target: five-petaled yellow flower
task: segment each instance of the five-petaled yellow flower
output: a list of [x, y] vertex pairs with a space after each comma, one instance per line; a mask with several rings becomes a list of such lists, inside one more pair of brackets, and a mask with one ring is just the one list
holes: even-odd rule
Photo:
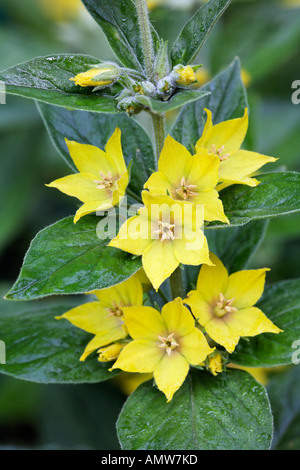
[[234, 184], [245, 184], [253, 187], [258, 185], [259, 181], [250, 176], [268, 162], [276, 162], [275, 158], [262, 155], [252, 151], [242, 150], [241, 147], [246, 135], [248, 127], [248, 111], [245, 109], [244, 117], [222, 122], [216, 125], [212, 125], [212, 112], [206, 109], [207, 116], [207, 120], [201, 137], [196, 144], [196, 152], [199, 152], [202, 148], [206, 148], [210, 154], [218, 157], [220, 161], [219, 174], [219, 181], [222, 185], [218, 189]]
[[266, 273], [269, 269], [246, 270], [237, 272], [229, 276], [227, 271], [223, 264], [215, 255], [211, 254], [211, 258], [215, 266], [202, 266], [197, 281], [197, 290], [191, 291], [184, 303], [190, 306], [194, 315], [197, 319], [200, 325], [205, 328], [205, 332], [217, 343], [223, 346], [229, 353], [233, 352], [241, 337], [251, 337], [263, 333], [278, 333], [282, 331], [271, 322], [260, 309], [254, 306], [263, 293]]
[[[99, 350], [99, 361], [115, 359], [122, 348], [120, 341], [125, 339], [128, 333], [124, 320], [124, 308], [132, 305], [137, 306], [142, 305], [143, 301], [143, 291], [139, 276], [136, 274], [127, 280], [115, 286], [91, 292], [97, 296], [98, 301], [85, 303], [56, 318], [60, 319], [64, 318], [70, 321], [73, 325], [95, 335], [93, 339], [88, 344], [80, 359], [82, 361], [95, 350]], [[103, 348], [109, 345], [113, 346], [110, 348]]]
[[209, 346], [204, 336], [199, 329], [195, 327], [195, 321], [187, 308], [183, 306], [182, 299], [178, 298], [164, 305], [161, 315], [157, 310], [150, 307], [130, 307], [124, 308], [125, 321], [130, 335], [134, 340], [127, 344], [121, 352], [119, 357], [111, 369], [119, 369], [129, 372], [154, 373], [154, 378], [158, 387], [166, 396], [169, 402], [180, 387], [188, 374], [190, 364], [195, 366], [201, 364], [213, 350]]
[[224, 213], [223, 205], [215, 188], [217, 186], [220, 163], [219, 157], [210, 155], [206, 149], [199, 149], [196, 155], [191, 155], [189, 151], [181, 144], [176, 141], [172, 137], [168, 136], [158, 162], [158, 171], [152, 174], [146, 183], [144, 187], [149, 189], [151, 193], [164, 195], [168, 194], [175, 200], [184, 201], [204, 205], [204, 220], [209, 221], [218, 220], [229, 223], [228, 219]]
[[207, 242], [202, 229], [203, 219], [203, 214], [196, 205], [180, 201], [174, 201], [171, 197], [153, 195], [144, 190], [142, 194], [144, 206], [138, 211], [138, 215], [130, 218], [123, 224], [116, 238], [111, 241], [109, 245], [123, 250], [135, 255], [142, 255], [143, 267], [147, 276], [156, 290], [160, 287], [164, 280], [170, 276], [180, 263], [188, 265], [198, 265], [204, 263], [211, 264]]
[[77, 198], [84, 203], [77, 211], [74, 220], [74, 224], [82, 217], [93, 212], [106, 210], [119, 203], [125, 193], [129, 179], [127, 168], [124, 159], [121, 144], [121, 130], [117, 128], [107, 143], [104, 151], [92, 145], [88, 145], [66, 140], [67, 145], [71, 156], [79, 172], [56, 180], [47, 186], [56, 188], [66, 194]]

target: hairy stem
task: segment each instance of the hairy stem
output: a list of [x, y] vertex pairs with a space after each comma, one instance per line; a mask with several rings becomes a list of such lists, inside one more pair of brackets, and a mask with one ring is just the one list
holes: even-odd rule
[[155, 56], [151, 31], [151, 27], [148, 13], [147, 0], [136, 0], [136, 6], [140, 28], [144, 57], [145, 65], [147, 76], [149, 80], [153, 77]]
[[165, 115], [163, 114], [152, 114], [152, 119], [154, 131], [155, 140], [156, 152], [156, 169], [157, 171], [159, 157], [163, 148], [166, 135], [166, 130]]

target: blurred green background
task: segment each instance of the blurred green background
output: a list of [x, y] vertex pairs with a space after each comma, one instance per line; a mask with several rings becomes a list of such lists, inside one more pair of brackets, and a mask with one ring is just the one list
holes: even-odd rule
[[[203, 83], [231, 62], [238, 55], [242, 63], [244, 82], [248, 89], [251, 114], [247, 145], [248, 149], [278, 157], [279, 161], [268, 170], [300, 170], [300, 106], [291, 104], [292, 82], [300, 78], [300, 0], [233, 0], [233, 4], [215, 28], [198, 62], [205, 64], [198, 78]], [[6, 105], [0, 105], [0, 200], [0, 281], [2, 290], [16, 279], [25, 253], [31, 240], [41, 228], [75, 212], [76, 202], [59, 192], [45, 187], [45, 183], [68, 174], [69, 170], [51, 143], [33, 102], [8, 96]], [[0, 448], [69, 448], [115, 449], [119, 448], [114, 425], [125, 398], [124, 389], [118, 382], [79, 386], [38, 385], [0, 376]], [[35, 57], [60, 52], [87, 53], [103, 59], [115, 60], [101, 31], [78, 0], [0, 0], [0, 70]], [[292, 215], [270, 221], [265, 239], [251, 262], [252, 267], [268, 266], [272, 269], [267, 279], [271, 282], [299, 276], [300, 245], [299, 240], [299, 216]], [[196, 0], [150, 0], [151, 14], [154, 23], [161, 36], [171, 41], [201, 2]], [[300, 444], [290, 437], [285, 446], [291, 448]], [[176, 115], [168, 116], [170, 125]], [[142, 115], [137, 118], [147, 123]]]

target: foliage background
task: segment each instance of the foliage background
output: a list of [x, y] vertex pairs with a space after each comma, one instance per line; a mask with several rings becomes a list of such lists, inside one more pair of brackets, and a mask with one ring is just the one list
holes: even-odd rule
[[[248, 90], [251, 112], [248, 149], [281, 158], [275, 165], [279, 169], [286, 167], [290, 170], [300, 171], [300, 106], [291, 104], [292, 81], [299, 79], [300, 39], [300, 6], [294, 9], [286, 8], [276, 0], [235, 0], [215, 28], [201, 54], [199, 62], [204, 63], [208, 76], [212, 76], [229, 64], [236, 55], [240, 57], [243, 68], [250, 77]], [[60, 176], [67, 175], [69, 170], [50, 142], [34, 102], [8, 96], [6, 105], [0, 105], [0, 274], [1, 292], [5, 292], [17, 277], [25, 253], [31, 240], [40, 229], [75, 211], [74, 202], [57, 191], [47, 189], [44, 185]], [[126, 397], [124, 391], [128, 383], [114, 380], [102, 384], [72, 386], [38, 385], [0, 376], [0, 448], [21, 447], [119, 449], [115, 429], [115, 422]], [[0, 70], [35, 57], [59, 52], [84, 53], [110, 60], [114, 58], [104, 36], [78, 0], [25, 0], [2, 0], [0, 8]], [[250, 267], [270, 266], [269, 282], [300, 277], [299, 215], [292, 215], [271, 220], [265, 239], [252, 260]], [[291, 371], [271, 371], [270, 396], [275, 418], [275, 442], [277, 448], [299, 448], [300, 410], [295, 402], [291, 419], [286, 417], [285, 401], [291, 403], [291, 389], [300, 391], [300, 369], [294, 366]], [[171, 0], [165, 3], [161, 0], [152, 11], [152, 18], [159, 33], [166, 39], [172, 40], [197, 6], [197, 0], [186, 2], [186, 8], [175, 8]], [[170, 124], [174, 119], [174, 113], [167, 116]], [[141, 114], [139, 118], [147, 125], [146, 117]]]

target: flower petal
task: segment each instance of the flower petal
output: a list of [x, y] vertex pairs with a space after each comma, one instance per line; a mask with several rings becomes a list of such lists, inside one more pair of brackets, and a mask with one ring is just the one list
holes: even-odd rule
[[[205, 141], [200, 142], [202, 147], [206, 147], [210, 151], [214, 145], [217, 151], [224, 146], [224, 154], [235, 152], [239, 150], [245, 138], [247, 132], [248, 126], [248, 112], [246, 108], [245, 110], [244, 116], [241, 118], [225, 121], [213, 126], [210, 130]], [[200, 145], [197, 144], [197, 147], [200, 147]]]
[[114, 132], [108, 141], [105, 147], [105, 151], [110, 157], [117, 169], [117, 172], [121, 175], [127, 171], [126, 165], [123, 154], [121, 143], [121, 130], [117, 127]]
[[192, 158], [192, 164], [189, 172], [187, 176], [187, 184], [192, 184], [197, 186], [196, 192], [201, 191], [209, 191], [215, 188], [218, 182], [219, 176], [219, 172], [220, 162], [219, 158], [215, 156], [208, 153], [207, 149], [202, 148], [197, 150], [197, 152]]
[[108, 245], [118, 248], [135, 255], [142, 255], [145, 250], [152, 243], [151, 236], [151, 225], [147, 218], [143, 216], [138, 215], [130, 218], [124, 223], [120, 229], [118, 235]]
[[159, 159], [158, 166], [158, 170], [163, 173], [170, 183], [172, 185], [179, 183], [184, 176], [188, 175], [192, 162], [192, 157], [189, 151], [181, 144], [168, 135], [166, 139], [165, 138], [165, 143]]
[[205, 337], [202, 332], [198, 328], [194, 328], [191, 332], [184, 336], [180, 340], [180, 350], [181, 354], [185, 357], [189, 364], [194, 365], [198, 365], [206, 359], [206, 357], [214, 351], [214, 349], [210, 348]]
[[105, 174], [111, 171], [112, 177], [117, 176], [118, 172], [113, 160], [111, 157], [99, 148], [91, 145], [78, 143], [73, 141], [65, 140], [68, 147], [71, 156], [79, 172], [86, 173], [90, 173], [97, 177], [99, 177], [100, 170]]
[[262, 333], [279, 333], [282, 331], [273, 324], [259, 308], [253, 307], [244, 308], [235, 312], [229, 316], [228, 320], [226, 320], [227, 324], [230, 329], [235, 331], [240, 336], [252, 337]]
[[189, 365], [186, 359], [179, 353], [173, 352], [170, 357], [167, 355], [165, 355], [155, 368], [154, 373], [154, 377], [158, 388], [166, 395], [168, 402], [172, 399], [174, 394], [180, 387], [184, 381], [188, 373], [189, 369]]
[[193, 290], [188, 294], [188, 298], [184, 300], [184, 303], [189, 306], [192, 310], [194, 316], [201, 326], [205, 326], [213, 317], [212, 310], [210, 306], [200, 293], [199, 291]]
[[130, 307], [125, 307], [124, 310], [125, 323], [128, 329], [130, 336], [134, 339], [140, 339], [154, 341], [158, 341], [158, 335], [164, 335], [166, 331], [166, 326], [163, 319], [162, 315], [155, 309], [151, 307], [143, 306], [132, 306]]
[[233, 352], [240, 339], [240, 335], [233, 329], [229, 326], [224, 318], [213, 318], [210, 322], [205, 325], [205, 330], [208, 335], [217, 343], [223, 346], [229, 353]]
[[244, 150], [240, 150], [235, 153], [229, 156], [226, 160], [222, 161], [220, 165], [219, 176], [219, 181], [235, 181], [242, 182], [245, 178], [250, 176], [260, 168], [264, 165], [271, 162], [274, 162], [278, 159], [271, 157], [266, 156], [258, 153]]
[[210, 190], [212, 191], [200, 192], [198, 193], [197, 197], [194, 198], [194, 202], [198, 204], [204, 204], [204, 221], [211, 221], [218, 220], [229, 224], [229, 221], [224, 212], [224, 208], [221, 199], [219, 199], [219, 193], [215, 190]]
[[175, 256], [173, 246], [173, 242], [170, 240], [161, 241], [159, 240], [154, 240], [148, 245], [143, 254], [142, 260], [144, 269], [146, 274], [150, 280], [156, 291], [160, 286], [174, 271], [178, 267], [179, 263]]
[[209, 255], [209, 250], [206, 237], [203, 235], [203, 231], [199, 230], [196, 233], [192, 231], [188, 238], [186, 237], [187, 233], [183, 234], [183, 238], [174, 240], [173, 244], [174, 248], [174, 252], [178, 262], [187, 265], [192, 265], [197, 266], [201, 264], [205, 264], [212, 265]]
[[101, 212], [110, 208], [113, 206], [112, 202], [112, 198], [108, 198], [101, 201], [100, 200], [96, 201], [88, 202], [81, 206], [77, 211], [74, 218], [74, 223], [76, 224], [79, 219], [84, 216], [92, 213]]
[[197, 282], [197, 289], [201, 294], [204, 299], [209, 303], [215, 301], [218, 297], [220, 293], [223, 293], [227, 286], [228, 280], [228, 274], [226, 269], [222, 262], [212, 253], [210, 253], [210, 258], [215, 266], [211, 266], [203, 265], [200, 271]]
[[111, 369], [118, 369], [118, 368], [127, 372], [135, 372], [146, 373], [153, 372], [163, 357], [163, 353], [158, 346], [156, 342], [144, 340], [134, 340], [126, 345], [121, 352], [119, 357]]
[[245, 270], [234, 273], [229, 276], [227, 288], [223, 292], [226, 299], [234, 299], [231, 305], [239, 309], [253, 306], [258, 301], [262, 294], [264, 289], [266, 273], [269, 269], [265, 267], [264, 269], [250, 270]]
[[75, 326], [84, 330], [90, 333], [97, 334], [106, 331], [113, 330], [117, 328], [121, 331], [123, 322], [122, 323], [121, 319], [114, 316], [109, 316], [109, 312], [98, 302], [89, 302], [79, 306], [72, 309], [61, 316], [55, 318], [60, 319], [66, 318], [69, 321]]
[[102, 306], [106, 308], [109, 308], [115, 304], [123, 306], [135, 306], [142, 305], [143, 301], [143, 291], [141, 282], [138, 274], [138, 272], [125, 281], [117, 285], [107, 288], [90, 292], [96, 295]]
[[56, 180], [46, 186], [50, 187], [54, 187], [58, 189], [65, 194], [70, 196], [77, 197], [81, 201], [85, 203], [92, 201], [100, 201], [103, 199], [107, 199], [109, 193], [112, 194], [111, 191], [109, 192], [105, 189], [98, 189], [97, 186], [94, 175], [87, 173], [76, 173]]
[[103, 331], [95, 336], [88, 344], [86, 347], [84, 352], [80, 358], [80, 361], [84, 361], [90, 354], [96, 350], [97, 350], [102, 347], [110, 344], [121, 339], [125, 338], [126, 335], [123, 330], [119, 328], [116, 328], [111, 330]]
[[176, 333], [176, 337], [181, 337], [191, 332], [195, 327], [195, 321], [189, 310], [183, 305], [182, 299], [178, 297], [172, 301], [164, 305], [162, 309], [162, 317], [165, 323], [169, 334]]

